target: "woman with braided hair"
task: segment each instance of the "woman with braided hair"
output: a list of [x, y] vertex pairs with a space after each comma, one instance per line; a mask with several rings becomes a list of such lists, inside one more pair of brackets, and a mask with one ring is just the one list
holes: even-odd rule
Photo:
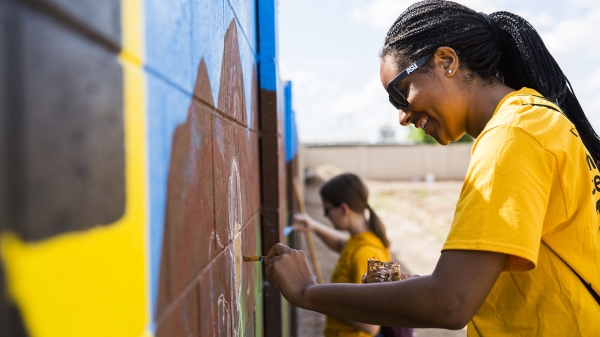
[[443, 145], [458, 139], [466, 132], [475, 139], [469, 167], [457, 206], [452, 226], [433, 274], [392, 283], [357, 285], [314, 285], [303, 254], [282, 245], [274, 246], [267, 258], [267, 274], [279, 287], [283, 295], [294, 305], [355, 321], [394, 326], [458, 329], [467, 325], [468, 336], [597, 336], [600, 330], [600, 174], [597, 162], [600, 158], [600, 141], [586, 118], [569, 82], [533, 27], [523, 18], [508, 12], [498, 12], [487, 15], [450, 1], [431, 0], [415, 3], [400, 15], [387, 34], [381, 56], [380, 77], [391, 102], [398, 110], [401, 125], [415, 124]]

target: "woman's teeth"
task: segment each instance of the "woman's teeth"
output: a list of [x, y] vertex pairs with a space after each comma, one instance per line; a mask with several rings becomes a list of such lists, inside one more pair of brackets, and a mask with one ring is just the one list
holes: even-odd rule
[[425, 126], [426, 126], [428, 121], [428, 117], [425, 117], [420, 123], [420, 125], [419, 125], [422, 130], [425, 130]]

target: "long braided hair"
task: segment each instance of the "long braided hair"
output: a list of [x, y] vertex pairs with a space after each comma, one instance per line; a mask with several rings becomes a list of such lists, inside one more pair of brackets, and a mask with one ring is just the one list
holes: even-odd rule
[[350, 209], [361, 214], [368, 209], [369, 213], [368, 226], [371, 231], [378, 237], [387, 249], [390, 244], [386, 234], [386, 230], [382, 221], [368, 203], [368, 199], [369, 193], [367, 188], [357, 175], [350, 173], [345, 173], [337, 176], [326, 182], [321, 188], [319, 193], [323, 200], [325, 200], [337, 206], [346, 203]]
[[[514, 90], [528, 87], [534, 89], [559, 106], [567, 118], [574, 124], [584, 144], [596, 161], [600, 160], [600, 140], [584, 113], [567, 78], [544, 44], [541, 38], [532, 25], [520, 16], [507, 12], [496, 12], [488, 15], [476, 12], [460, 4], [451, 1], [437, 0], [426, 0], [411, 5], [394, 23], [387, 34], [381, 56], [390, 56], [398, 68], [403, 68], [424, 55], [434, 53], [440, 46], [448, 46], [460, 52], [459, 57], [462, 69], [481, 78], [484, 82], [491, 83], [496, 77]], [[423, 71], [427, 71], [427, 67], [423, 67]]]

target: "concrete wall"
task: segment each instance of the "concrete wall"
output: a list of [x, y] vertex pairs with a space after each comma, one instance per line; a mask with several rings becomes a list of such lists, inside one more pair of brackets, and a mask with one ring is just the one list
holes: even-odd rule
[[470, 158], [472, 143], [467, 144], [454, 144], [446, 146], [421, 144], [423, 145], [371, 146], [360, 145], [354, 146], [309, 146], [303, 147], [301, 152], [303, 168], [314, 168], [321, 165], [330, 164], [338, 167], [344, 171], [355, 173], [367, 179], [386, 180], [404, 180], [423, 179], [428, 172], [434, 173], [437, 180], [461, 180], [465, 178]]
[[274, 243], [284, 241], [282, 231], [287, 215], [284, 116], [285, 99], [277, 71], [276, 32], [276, 0], [78, 0], [0, 0], [0, 143], [0, 260], [0, 336], [289, 336], [289, 308], [274, 287], [264, 284], [261, 263], [242, 263], [242, 255], [263, 255]]

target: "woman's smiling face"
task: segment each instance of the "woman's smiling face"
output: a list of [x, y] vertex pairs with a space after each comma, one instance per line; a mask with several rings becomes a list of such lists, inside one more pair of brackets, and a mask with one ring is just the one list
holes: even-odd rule
[[[459, 79], [454, 76], [459, 67], [455, 52], [440, 48], [430, 59], [425, 67], [429, 67], [426, 72], [416, 71], [412, 73], [395, 86], [408, 100], [408, 106], [399, 109], [399, 118], [400, 124], [406, 126], [412, 124], [416, 127], [422, 129], [439, 143], [445, 145], [460, 138], [465, 132], [467, 111], [466, 99], [462, 86], [457, 83]], [[384, 56], [381, 61], [380, 70], [380, 77], [385, 90], [390, 81], [396, 77], [400, 71], [390, 56]]]

